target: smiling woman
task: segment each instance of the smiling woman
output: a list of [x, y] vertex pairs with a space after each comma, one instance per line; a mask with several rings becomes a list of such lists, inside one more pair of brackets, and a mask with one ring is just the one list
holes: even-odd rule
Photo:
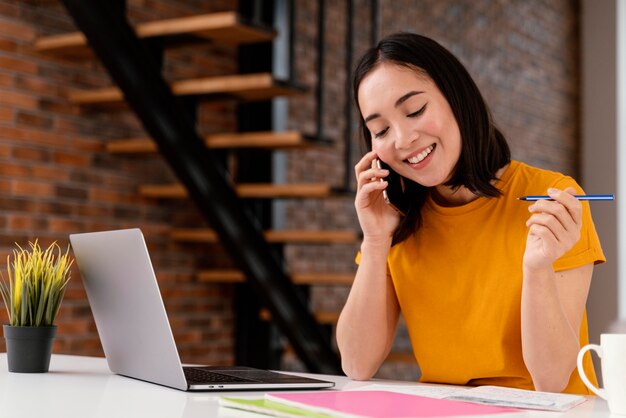
[[[490, 384], [557, 392], [588, 393], [575, 370], [577, 352], [587, 341], [586, 301], [594, 264], [605, 261], [587, 203], [582, 203], [571, 195], [584, 193], [572, 178], [511, 160], [508, 144], [494, 123], [489, 110], [469, 73], [451, 53], [433, 40], [416, 34], [401, 33], [389, 36], [363, 56], [354, 74], [354, 93], [361, 116], [363, 137], [370, 150], [356, 165], [357, 189], [355, 205], [363, 236], [356, 277], [337, 326], [337, 340], [346, 374], [355, 379], [370, 379], [389, 352], [401, 311], [406, 320], [415, 356], [422, 371], [421, 381], [468, 385]], [[384, 194], [391, 189], [390, 179], [401, 178], [408, 207], [404, 217], [385, 203]], [[516, 197], [546, 192], [551, 198], [528, 206]], [[595, 377], [589, 357], [584, 364], [587, 372]], [[384, 162], [390, 169], [378, 168], [376, 159]]]

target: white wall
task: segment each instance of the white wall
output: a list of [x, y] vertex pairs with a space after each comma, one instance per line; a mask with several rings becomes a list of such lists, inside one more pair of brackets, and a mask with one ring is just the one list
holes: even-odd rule
[[[626, 193], [618, 188], [618, 117], [617, 68], [618, 58], [617, 3], [621, 1], [620, 10], [626, 5], [624, 0], [582, 0], [581, 42], [581, 80], [582, 84], [581, 107], [582, 130], [581, 135], [581, 182], [587, 193], [616, 193], [617, 201], [613, 203], [603, 202], [592, 203], [592, 214], [608, 263], [597, 266], [595, 270], [587, 306], [590, 326], [590, 341], [599, 343], [599, 334], [608, 331], [619, 317], [625, 318], [626, 302], [623, 289], [619, 290], [618, 281], [621, 258], [618, 251], [618, 211], [623, 214], [626, 207]], [[619, 182], [623, 188], [625, 182]], [[626, 121], [623, 116], [619, 120]], [[623, 136], [622, 128], [619, 136]]]
[[[624, 260], [626, 253], [626, 246], [622, 244], [626, 241], [626, 198], [626, 165], [622, 164], [626, 157], [626, 37], [626, 3], [622, 0], [616, 0], [617, 4], [616, 22], [617, 28], [617, 113], [617, 150], [616, 157], [618, 175], [617, 180], [617, 191], [621, 198], [618, 202], [617, 206], [618, 220], [618, 242], [617, 255], [620, 260]], [[619, 301], [618, 310], [619, 318], [622, 323], [626, 323], [626, 275], [624, 269], [626, 265], [623, 262], [619, 267], [618, 281]]]

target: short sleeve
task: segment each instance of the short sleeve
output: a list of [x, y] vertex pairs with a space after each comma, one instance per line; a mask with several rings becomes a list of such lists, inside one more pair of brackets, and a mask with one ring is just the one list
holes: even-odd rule
[[[556, 271], [566, 270], [583, 266], [590, 263], [599, 264], [606, 261], [593, 221], [589, 202], [581, 201], [583, 210], [582, 217], [582, 226], [579, 241], [565, 254], [560, 258], [554, 262], [553, 266]], [[568, 187], [574, 187], [578, 194], [585, 194], [582, 188], [570, 177], [565, 177], [554, 186], [562, 190]]]

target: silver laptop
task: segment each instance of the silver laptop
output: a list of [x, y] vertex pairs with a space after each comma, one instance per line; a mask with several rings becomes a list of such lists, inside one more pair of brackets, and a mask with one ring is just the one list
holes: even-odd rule
[[114, 373], [182, 390], [198, 390], [209, 391], [230, 390], [311, 389], [332, 387], [335, 383], [252, 368], [212, 366], [183, 367], [181, 363], [142, 232], [138, 229], [121, 230], [70, 235], [70, 240], [94, 317], [109, 368]]

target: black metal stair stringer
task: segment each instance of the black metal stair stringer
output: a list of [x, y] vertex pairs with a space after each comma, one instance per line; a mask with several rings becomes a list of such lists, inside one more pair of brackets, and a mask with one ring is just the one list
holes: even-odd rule
[[224, 246], [238, 267], [245, 272], [247, 278], [261, 296], [284, 335], [288, 337], [295, 350], [310, 371], [332, 374], [341, 373], [340, 360], [325, 339], [321, 329], [308, 309], [300, 300], [293, 284], [280, 263], [275, 259], [260, 229], [256, 226], [248, 212], [244, 210], [224, 171], [205, 147], [192, 122], [181, 107], [155, 65], [151, 65], [152, 60], [124, 16], [111, 10], [110, 2], [106, 0], [61, 0], [114, 80], [124, 93], [127, 102], [140, 119], [146, 130], [156, 142], [162, 154], [186, 188], [200, 210], [217, 232]]

